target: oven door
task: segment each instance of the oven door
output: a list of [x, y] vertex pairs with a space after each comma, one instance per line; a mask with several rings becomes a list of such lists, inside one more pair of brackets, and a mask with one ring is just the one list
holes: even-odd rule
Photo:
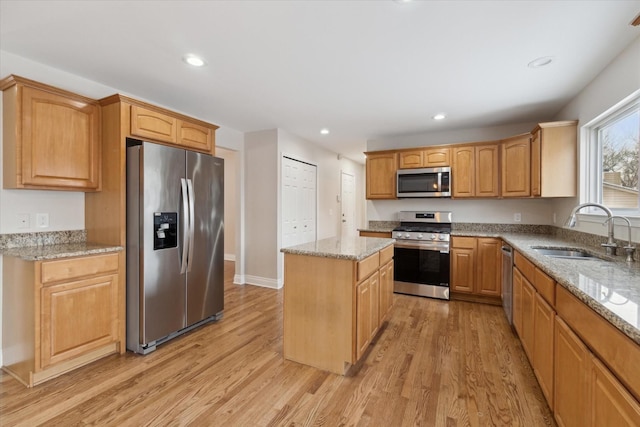
[[396, 242], [394, 249], [394, 292], [449, 300], [450, 257], [448, 244], [428, 244]]

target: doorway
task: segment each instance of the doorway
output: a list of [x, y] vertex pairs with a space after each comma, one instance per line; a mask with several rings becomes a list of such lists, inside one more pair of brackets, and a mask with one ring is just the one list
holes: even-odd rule
[[355, 218], [355, 176], [343, 171], [341, 173], [341, 237], [348, 237], [356, 235]]

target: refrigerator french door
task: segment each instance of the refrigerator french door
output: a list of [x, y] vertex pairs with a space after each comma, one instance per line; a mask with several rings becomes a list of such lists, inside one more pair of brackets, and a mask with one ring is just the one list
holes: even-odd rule
[[221, 318], [224, 305], [223, 267], [224, 245], [223, 200], [224, 160], [209, 155], [127, 138], [127, 348], [137, 353], [146, 354], [154, 350], [157, 345], [209, 321]]

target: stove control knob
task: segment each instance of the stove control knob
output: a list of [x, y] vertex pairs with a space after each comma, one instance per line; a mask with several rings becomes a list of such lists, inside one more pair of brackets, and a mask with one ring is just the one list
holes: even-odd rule
[[442, 234], [438, 236], [439, 240], [445, 240], [445, 235]]
[[417, 239], [423, 239], [424, 236], [422, 234], [418, 234], [417, 237]]
[[412, 236], [408, 233], [405, 233], [405, 238], [408, 239]]
[[436, 239], [436, 235], [434, 234], [431, 235], [431, 240], [435, 240]]

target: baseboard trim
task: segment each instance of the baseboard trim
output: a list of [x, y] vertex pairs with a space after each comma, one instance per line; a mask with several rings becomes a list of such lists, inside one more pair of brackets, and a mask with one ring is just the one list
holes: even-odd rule
[[245, 275], [244, 278], [244, 284], [248, 284], [263, 287], [275, 289], [280, 289], [283, 285], [282, 281], [275, 279], [261, 277], [257, 276]]
[[224, 254], [224, 260], [227, 261], [231, 261], [235, 262], [236, 260], [236, 255], [234, 254]]

